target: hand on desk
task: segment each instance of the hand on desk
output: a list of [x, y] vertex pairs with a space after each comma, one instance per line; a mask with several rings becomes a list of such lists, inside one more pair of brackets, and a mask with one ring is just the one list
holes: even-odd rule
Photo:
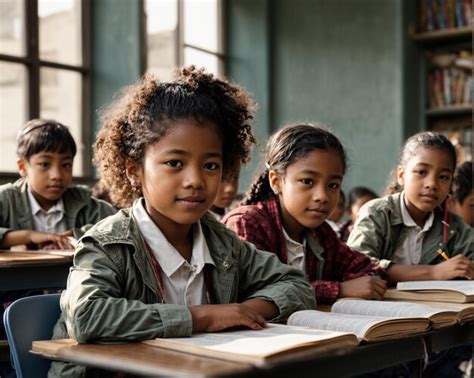
[[74, 248], [69, 239], [72, 234], [72, 231], [68, 231], [61, 233], [49, 233], [32, 230], [14, 230], [6, 233], [2, 241], [1, 247], [8, 247], [23, 245], [29, 245], [33, 244], [38, 246], [39, 249], [72, 249]]
[[387, 282], [376, 276], [365, 276], [357, 278], [345, 282], [341, 282], [340, 289], [339, 298], [350, 297], [355, 297], [367, 299], [373, 299], [380, 300], [383, 298], [386, 291], [386, 283]]
[[192, 316], [193, 324], [193, 333], [202, 332], [215, 332], [234, 327], [244, 326], [254, 330], [258, 330], [263, 329], [266, 325], [266, 320], [259, 312], [243, 304], [233, 303], [235, 304], [201, 305], [193, 306], [189, 307]]
[[448, 260], [438, 264], [432, 266], [432, 275], [434, 280], [447, 280], [460, 277], [468, 279], [474, 279], [474, 262], [470, 261], [467, 257], [461, 254], [458, 254]]

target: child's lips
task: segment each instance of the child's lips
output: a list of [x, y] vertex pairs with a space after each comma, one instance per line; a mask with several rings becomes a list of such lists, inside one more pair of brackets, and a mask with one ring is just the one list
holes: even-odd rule
[[423, 194], [422, 193], [421, 198], [426, 201], [431, 202], [437, 201], [438, 197], [435, 195], [427, 194]]

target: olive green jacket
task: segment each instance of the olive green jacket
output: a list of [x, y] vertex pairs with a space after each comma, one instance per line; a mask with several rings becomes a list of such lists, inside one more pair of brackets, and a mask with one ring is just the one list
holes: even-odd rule
[[[406, 238], [407, 227], [403, 223], [400, 202], [400, 192], [383, 198], [370, 201], [360, 209], [356, 222], [347, 242], [349, 246], [369, 255], [372, 261], [387, 269], [390, 264], [393, 254]], [[451, 257], [457, 254], [463, 254], [472, 260], [474, 259], [474, 231], [455, 214], [450, 214], [449, 226], [447, 232], [447, 241], [443, 244], [443, 231], [442, 214], [437, 208], [434, 214], [433, 224], [425, 236], [423, 243], [421, 257], [419, 264], [433, 264], [441, 262], [437, 250], [442, 247]]]
[[[76, 186], [74, 187], [69, 187], [64, 193], [62, 197], [64, 205], [67, 229], [73, 231], [75, 237], [80, 237], [87, 228], [104, 218], [115, 213], [116, 209], [107, 202], [91, 197], [90, 189], [84, 186]], [[2, 240], [7, 232], [14, 230], [34, 230], [33, 216], [28, 196], [28, 185], [25, 179], [19, 179], [14, 183], [10, 183], [0, 186], [0, 240]]]
[[[94, 342], [113, 342], [136, 341], [155, 338], [189, 336], [192, 332], [192, 320], [190, 311], [186, 306], [162, 303], [156, 284], [150, 260], [144, 248], [144, 243], [135, 220], [131, 214], [131, 209], [125, 209], [100, 222], [87, 232], [80, 241], [76, 250], [73, 267], [69, 275], [67, 289], [62, 293], [61, 302], [62, 314], [54, 329], [53, 338], [75, 338], [79, 343]], [[281, 311], [275, 321], [286, 319], [294, 311], [315, 308], [314, 295], [302, 273], [280, 262], [276, 254], [264, 252], [258, 253], [252, 244], [242, 241], [233, 233], [207, 213], [201, 220], [202, 228], [214, 265], [208, 265], [216, 302], [220, 304], [241, 302], [250, 298], [263, 298], [274, 302]], [[86, 369], [82, 366], [53, 362], [48, 376], [84, 376]]]

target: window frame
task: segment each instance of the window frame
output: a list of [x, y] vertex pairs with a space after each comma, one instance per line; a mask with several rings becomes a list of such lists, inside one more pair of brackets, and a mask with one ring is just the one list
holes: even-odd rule
[[[217, 0], [217, 52], [211, 51], [195, 45], [185, 43], [184, 38], [184, 14], [185, 0], [177, 0], [177, 21], [175, 57], [176, 67], [181, 67], [184, 63], [184, 52], [185, 48], [190, 48], [216, 57], [218, 62], [218, 76], [222, 77], [225, 76], [226, 60], [227, 58], [225, 52], [225, 38], [224, 34], [225, 30], [224, 17], [225, 13], [224, 4], [225, 4], [224, 0]], [[142, 74], [146, 73], [148, 66], [147, 35], [147, 22], [145, 2], [147, 0], [140, 0], [140, 4], [142, 19], [142, 55], [143, 59], [142, 70]]]
[[[0, 53], [0, 62], [5, 62], [22, 64], [27, 73], [27, 119], [40, 118], [40, 68], [60, 69], [66, 71], [80, 73], [81, 79], [81, 140], [77, 142], [79, 149], [82, 145], [86, 146], [82, 151], [82, 172], [78, 181], [88, 181], [94, 176], [91, 162], [92, 154], [91, 148], [92, 130], [90, 130], [90, 73], [90, 0], [80, 0], [81, 10], [81, 40], [82, 64], [78, 65], [66, 64], [40, 59], [39, 44], [39, 27], [38, 0], [23, 0], [24, 14], [25, 56], [18, 56]], [[19, 176], [12, 172], [0, 171], [0, 178], [9, 179]]]

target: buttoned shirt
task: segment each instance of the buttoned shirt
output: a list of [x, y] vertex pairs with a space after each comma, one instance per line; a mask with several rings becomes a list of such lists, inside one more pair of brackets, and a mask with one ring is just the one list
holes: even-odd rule
[[283, 228], [283, 232], [285, 239], [288, 254], [287, 259], [287, 263], [292, 266], [301, 270], [304, 271], [305, 263], [305, 259], [304, 259], [306, 247], [307, 243], [306, 238], [307, 237], [303, 238], [303, 243], [300, 243], [292, 239]]
[[393, 258], [393, 263], [406, 264], [419, 264], [421, 258], [423, 242], [425, 236], [432, 226], [433, 225], [434, 215], [433, 210], [429, 215], [422, 228], [418, 226], [411, 216], [406, 206], [404, 191], [400, 196], [400, 205], [403, 223], [406, 228], [406, 237], [400, 246], [395, 251]]
[[52, 207], [45, 211], [40, 205], [32, 193], [30, 188], [27, 189], [28, 197], [31, 207], [33, 218], [34, 229], [37, 231], [51, 233], [56, 233], [63, 232], [67, 230], [67, 226], [65, 216], [65, 211], [64, 204], [61, 197]]
[[137, 220], [139, 230], [158, 262], [162, 271], [163, 297], [165, 303], [177, 304], [187, 306], [204, 304], [209, 303], [204, 280], [204, 268], [205, 264], [214, 264], [209, 252], [207, 244], [203, 235], [200, 221], [193, 225], [193, 239], [192, 256], [190, 262], [186, 261], [176, 249], [168, 241], [160, 229], [154, 222], [146, 211], [142, 201], [136, 201], [133, 207], [133, 214]]
[[[304, 272], [314, 289], [316, 299], [318, 303], [332, 303], [338, 298], [340, 291], [340, 283], [369, 274], [375, 274], [385, 278], [385, 271], [371, 263], [370, 259], [363, 254], [350, 248], [340, 240], [336, 234], [327, 223], [323, 222], [320, 226], [306, 231], [310, 238], [306, 239], [308, 244], [305, 253]], [[254, 205], [242, 206], [234, 209], [225, 215], [222, 221], [242, 239], [253, 243], [258, 249], [275, 253], [281, 261], [288, 264], [288, 251], [283, 229], [281, 212], [278, 199], [274, 197], [267, 200], [258, 202]]]

